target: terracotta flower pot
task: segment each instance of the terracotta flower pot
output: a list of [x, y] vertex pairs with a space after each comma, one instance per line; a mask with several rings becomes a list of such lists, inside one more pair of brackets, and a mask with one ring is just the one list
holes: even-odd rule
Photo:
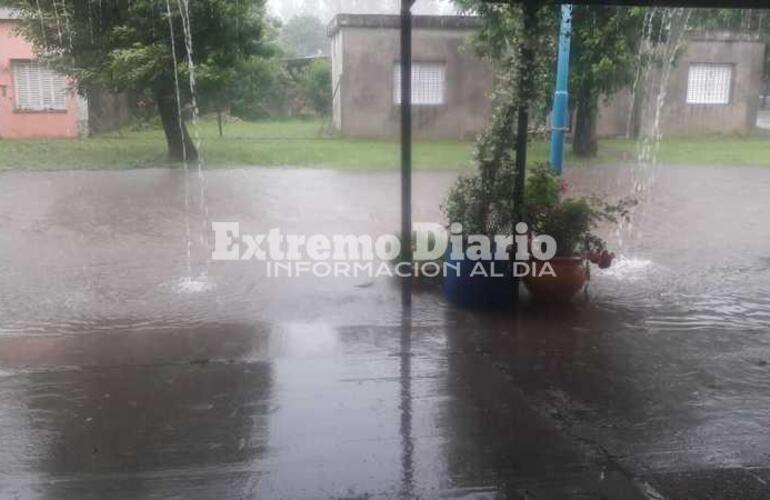
[[[525, 286], [533, 297], [540, 302], [559, 303], [569, 302], [586, 284], [588, 277], [584, 257], [558, 257], [548, 261], [553, 269], [555, 276], [548, 274], [540, 276], [533, 274], [528, 275], [524, 279]], [[537, 261], [537, 274], [540, 274], [544, 262]]]

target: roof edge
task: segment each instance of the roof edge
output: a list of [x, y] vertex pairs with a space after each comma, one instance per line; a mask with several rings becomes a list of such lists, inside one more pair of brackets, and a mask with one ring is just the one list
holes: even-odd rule
[[699, 42], [747, 42], [764, 43], [761, 39], [758, 33], [746, 31], [722, 30], [692, 30], [687, 35], [688, 41]]
[[[327, 26], [327, 33], [330, 38], [343, 28], [397, 29], [401, 27], [401, 15], [369, 14], [337, 14]], [[479, 18], [474, 16], [447, 16], [413, 15], [413, 29], [442, 29], [473, 30], [479, 27]]]
[[21, 14], [19, 10], [9, 7], [0, 7], [0, 20], [16, 20], [21, 18]]

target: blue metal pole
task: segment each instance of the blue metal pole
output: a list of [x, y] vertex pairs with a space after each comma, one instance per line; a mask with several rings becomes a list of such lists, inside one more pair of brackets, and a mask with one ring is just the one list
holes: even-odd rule
[[569, 115], [568, 111], [569, 99], [568, 89], [569, 85], [570, 57], [572, 21], [572, 6], [566, 3], [562, 8], [562, 14], [560, 34], [557, 73], [556, 90], [554, 98], [552, 118], [551, 159], [550, 163], [553, 171], [561, 176], [563, 168], [564, 146], [566, 133], [569, 128]]

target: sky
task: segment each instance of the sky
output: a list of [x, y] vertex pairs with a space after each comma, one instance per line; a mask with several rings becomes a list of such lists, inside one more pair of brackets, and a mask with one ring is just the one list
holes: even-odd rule
[[[299, 14], [312, 14], [319, 18], [326, 23], [337, 13], [386, 13], [397, 14], [399, 7], [399, 0], [268, 0], [268, 7], [271, 14], [285, 20]], [[417, 0], [413, 9], [414, 13], [423, 15], [430, 14], [439, 14], [450, 15], [456, 13], [451, 0]]]

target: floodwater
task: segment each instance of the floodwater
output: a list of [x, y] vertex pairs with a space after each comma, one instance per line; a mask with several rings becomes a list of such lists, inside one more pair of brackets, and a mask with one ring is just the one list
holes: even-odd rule
[[[9, 172], [0, 177], [0, 498], [494, 498], [770, 498], [770, 169], [735, 167], [660, 167], [652, 188], [640, 198], [632, 227], [608, 234], [620, 257], [612, 270], [594, 273], [588, 298], [556, 311], [528, 304], [517, 314], [467, 312], [448, 306], [439, 293], [417, 292], [411, 314], [402, 312], [398, 285], [389, 279], [269, 279], [255, 262], [209, 262], [211, 234], [197, 209], [185, 212], [183, 173], [166, 170], [31, 173]], [[361, 173], [283, 169], [238, 169], [206, 172], [209, 220], [241, 222], [242, 232], [347, 233], [395, 232], [399, 226], [397, 172]], [[567, 177], [574, 191], [622, 196], [632, 191], [630, 170], [619, 167], [569, 169]], [[415, 175], [415, 221], [442, 221], [438, 207], [455, 173], [421, 172]], [[188, 276], [186, 227], [189, 222], [192, 278]]]

